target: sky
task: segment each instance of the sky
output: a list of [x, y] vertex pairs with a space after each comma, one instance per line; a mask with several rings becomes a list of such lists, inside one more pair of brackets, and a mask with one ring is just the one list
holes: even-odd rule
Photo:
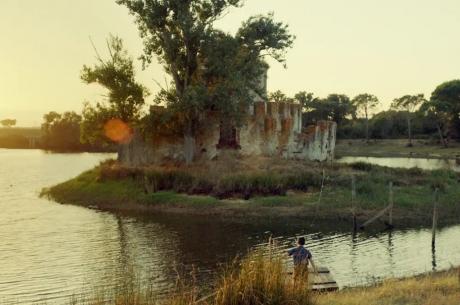
[[[288, 52], [286, 69], [280, 64], [270, 61], [271, 67], [268, 74], [268, 91], [282, 90], [290, 96], [299, 91], [313, 92], [316, 96], [323, 97], [331, 93], [347, 94], [352, 97], [363, 92], [374, 94], [381, 100], [379, 110], [387, 109], [394, 98], [407, 94], [423, 93], [428, 97], [436, 86], [445, 81], [460, 78], [460, 0], [247, 0], [243, 8], [233, 9], [217, 23], [216, 27], [234, 34], [243, 21], [253, 15], [273, 12], [276, 20], [287, 23], [296, 38], [293, 48]], [[90, 65], [96, 62], [90, 37], [103, 57], [106, 53], [105, 40], [110, 33], [121, 37], [130, 53], [135, 59], [142, 54], [142, 43], [132, 16], [128, 12], [126, 8], [118, 5], [112, 0], [0, 0], [0, 118], [16, 118], [19, 126], [39, 126], [45, 113], [52, 111], [81, 111], [83, 101], [93, 102], [103, 100], [105, 91], [96, 85], [85, 85], [80, 79], [80, 71], [84, 64]], [[165, 83], [165, 74], [161, 66], [154, 64], [142, 71], [140, 62], [136, 61], [138, 79], [154, 93], [159, 89], [155, 82]], [[153, 103], [151, 96], [147, 103]]]

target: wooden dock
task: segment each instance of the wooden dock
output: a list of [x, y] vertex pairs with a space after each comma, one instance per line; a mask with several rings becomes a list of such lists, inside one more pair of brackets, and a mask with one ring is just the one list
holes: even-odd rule
[[318, 292], [325, 292], [336, 291], [340, 288], [339, 287], [337, 283], [334, 279], [328, 268], [324, 267], [318, 267], [317, 269], [317, 273], [314, 273], [312, 269], [310, 272], [310, 280], [312, 284], [312, 290]]
[[[327, 267], [318, 267], [316, 274], [309, 266], [309, 281], [311, 285], [311, 290], [317, 292], [327, 292], [336, 291], [340, 289], [337, 283], [334, 279], [331, 273]], [[292, 276], [292, 271], [288, 273]]]

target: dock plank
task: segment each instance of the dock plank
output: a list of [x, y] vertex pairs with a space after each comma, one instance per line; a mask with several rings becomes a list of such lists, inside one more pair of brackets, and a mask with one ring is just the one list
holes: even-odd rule
[[[309, 271], [309, 282], [311, 283], [312, 291], [321, 292], [325, 292], [336, 291], [340, 288], [337, 283], [334, 279], [328, 268], [323, 266], [319, 266], [321, 267], [317, 267], [317, 273], [314, 272], [310, 266]], [[292, 272], [288, 272], [288, 274], [292, 275]]]
[[318, 292], [335, 291], [339, 289], [339, 287], [337, 283], [334, 279], [328, 268], [324, 267], [318, 267], [317, 269], [317, 273], [314, 273], [313, 270], [310, 270], [310, 279], [312, 286], [312, 290]]

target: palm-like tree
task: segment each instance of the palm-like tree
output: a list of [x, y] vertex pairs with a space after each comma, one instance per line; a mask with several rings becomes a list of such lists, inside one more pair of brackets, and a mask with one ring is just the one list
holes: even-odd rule
[[378, 98], [376, 96], [369, 94], [365, 93], [357, 96], [352, 101], [358, 110], [363, 112], [365, 116], [366, 122], [366, 143], [370, 142], [369, 141], [369, 112], [377, 106], [379, 102]]
[[408, 135], [408, 139], [409, 141], [408, 145], [410, 148], [413, 144], [412, 143], [411, 120], [411, 116], [414, 111], [417, 107], [418, 106], [424, 102], [425, 102], [425, 99], [423, 94], [419, 94], [415, 95], [406, 95], [399, 98], [394, 99], [392, 105], [390, 106], [396, 110], [402, 110], [407, 112]]

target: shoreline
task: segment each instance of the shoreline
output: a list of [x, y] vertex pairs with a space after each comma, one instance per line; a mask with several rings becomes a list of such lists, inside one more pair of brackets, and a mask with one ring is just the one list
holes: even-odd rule
[[[168, 189], [146, 190], [144, 173], [138, 169], [132, 170], [143, 179], [134, 177], [131, 171], [122, 177], [101, 178], [101, 165], [72, 179], [49, 188], [43, 189], [40, 196], [48, 198], [62, 204], [71, 204], [104, 211], [130, 213], [164, 213], [197, 216], [208, 216], [240, 219], [249, 218], [294, 218], [352, 222], [351, 190], [348, 179], [351, 173], [357, 177], [357, 205], [356, 216], [359, 224], [371, 218], [386, 206], [388, 195], [388, 179], [395, 182], [395, 206], [393, 210], [393, 218], [396, 226], [400, 223], [418, 225], [430, 225], [432, 218], [432, 183], [445, 189], [441, 196], [441, 207], [438, 212], [440, 225], [458, 223], [460, 190], [460, 175], [449, 171], [430, 171], [393, 169], [357, 163], [350, 165], [337, 165], [330, 170], [330, 176], [326, 182], [319, 203], [320, 189], [317, 185], [308, 186], [300, 185], [306, 190], [299, 190], [288, 188], [285, 194], [254, 194], [245, 199], [227, 189], [229, 195], [225, 198], [217, 197], [210, 192], [203, 194], [203, 190], [196, 194], [176, 191], [171, 184]], [[168, 177], [176, 175], [182, 179], [178, 187], [184, 190], [184, 173], [167, 172]], [[252, 178], [247, 174], [239, 174], [231, 180], [246, 179], [249, 186]], [[275, 192], [279, 192], [279, 177], [275, 177]], [[381, 220], [388, 220], [387, 214]], [[294, 181], [293, 188], [299, 181]], [[311, 178], [313, 184], [317, 183]]]

